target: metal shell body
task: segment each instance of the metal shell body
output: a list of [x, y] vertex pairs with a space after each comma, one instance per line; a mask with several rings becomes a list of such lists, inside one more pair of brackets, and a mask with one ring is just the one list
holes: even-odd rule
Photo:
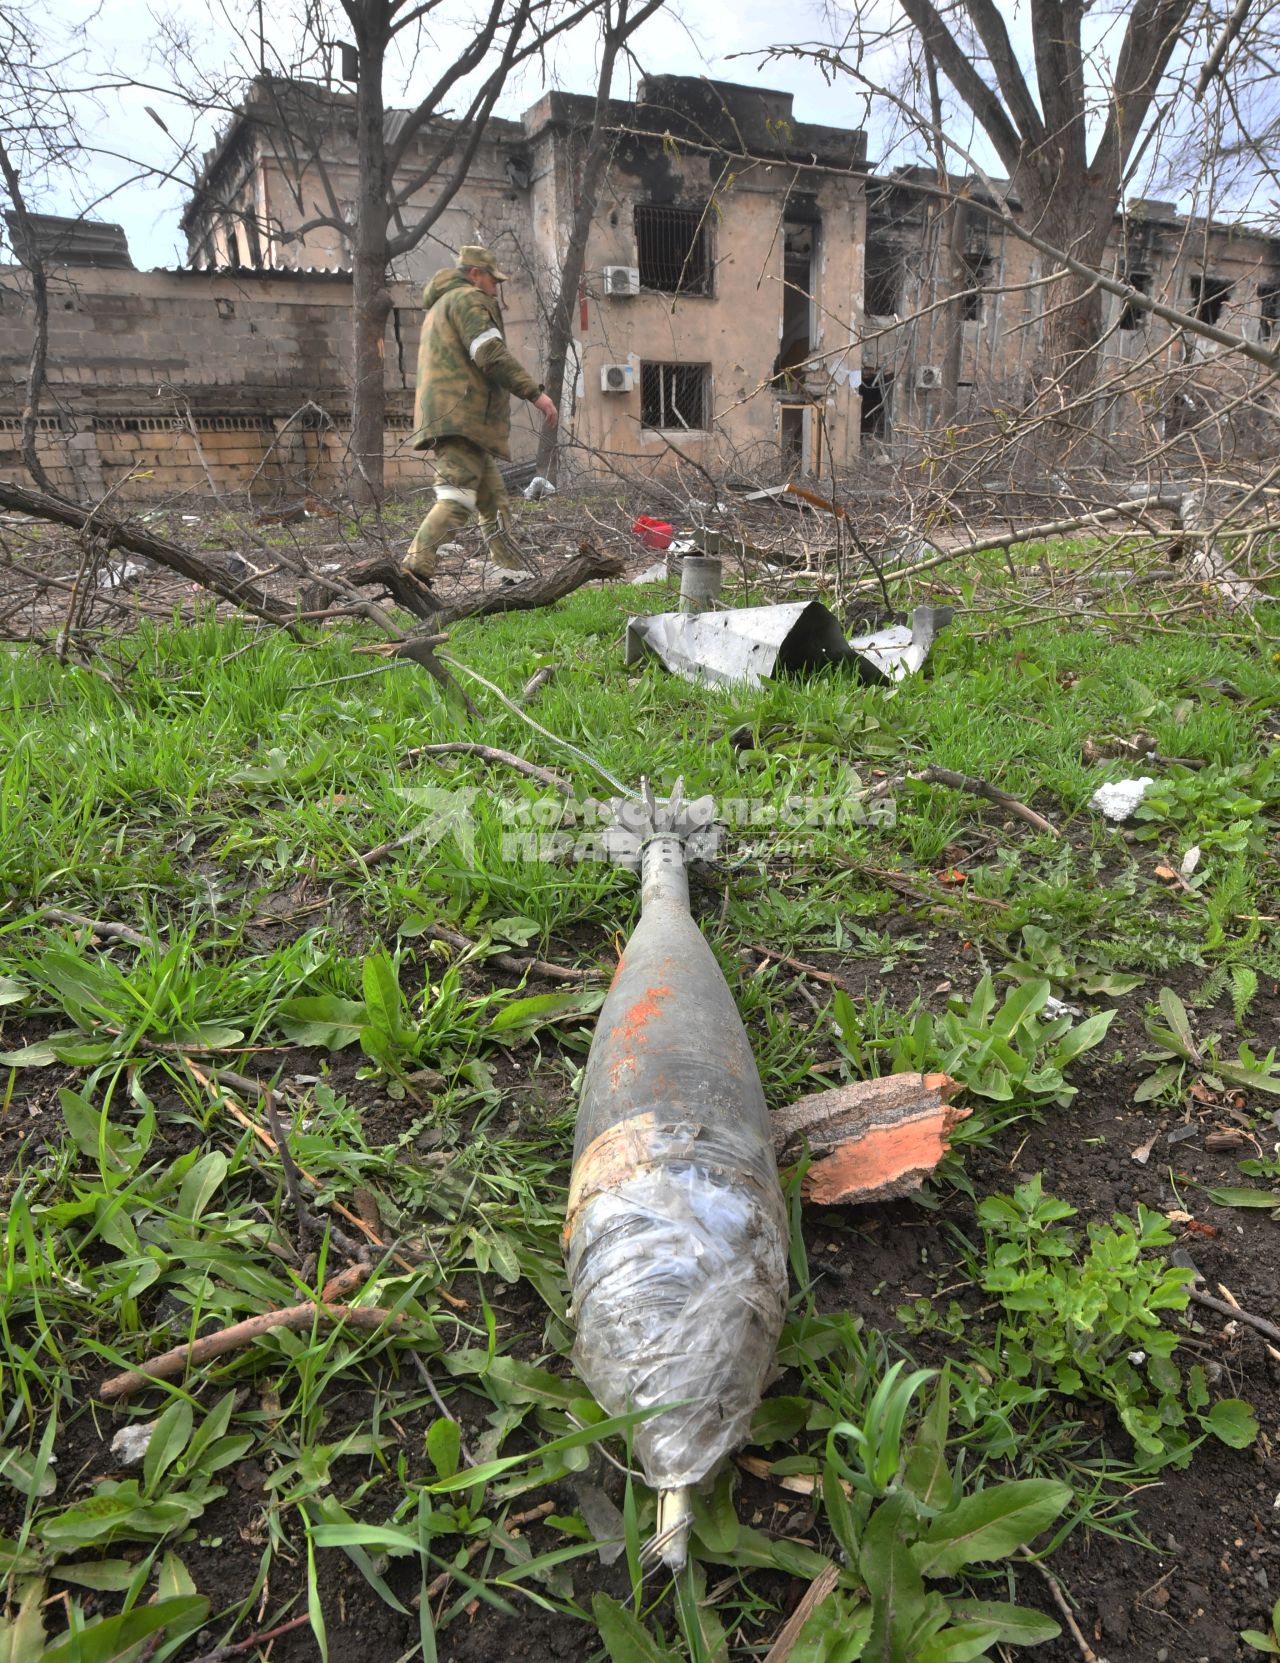
[[772, 1366], [786, 1301], [786, 1222], [762, 1088], [745, 1030], [719, 966], [691, 916], [680, 838], [656, 837], [644, 847], [642, 918], [626, 948], [601, 1013], [583, 1084], [564, 1246], [577, 1327], [574, 1361], [599, 1402], [610, 1412], [675, 1404], [637, 1426], [633, 1443], [651, 1485], [668, 1491], [697, 1483], [744, 1438]]

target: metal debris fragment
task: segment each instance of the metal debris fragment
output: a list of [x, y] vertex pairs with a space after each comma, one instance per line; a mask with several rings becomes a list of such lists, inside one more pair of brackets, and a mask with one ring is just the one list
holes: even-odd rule
[[626, 663], [637, 664], [649, 650], [669, 669], [687, 679], [705, 684], [758, 686], [762, 679], [775, 673], [792, 674], [814, 671], [833, 663], [850, 666], [866, 683], [896, 682], [921, 667], [939, 630], [952, 620], [953, 608], [916, 607], [909, 627], [897, 625], [848, 642], [835, 615], [814, 600], [691, 615], [671, 613], [629, 619], [626, 637]]

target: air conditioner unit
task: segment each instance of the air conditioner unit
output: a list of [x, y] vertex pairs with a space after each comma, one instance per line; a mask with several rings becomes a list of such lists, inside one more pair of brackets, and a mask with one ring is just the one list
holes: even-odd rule
[[624, 394], [632, 393], [635, 388], [635, 367], [629, 364], [613, 364], [601, 366], [600, 382], [602, 393]]
[[943, 373], [941, 368], [937, 366], [926, 365], [921, 367], [917, 370], [916, 383], [917, 388], [921, 390], [934, 390], [940, 388], [943, 383]]
[[607, 266], [603, 268], [604, 291], [607, 296], [612, 298], [636, 296], [640, 291], [640, 281], [638, 268], [623, 266]]

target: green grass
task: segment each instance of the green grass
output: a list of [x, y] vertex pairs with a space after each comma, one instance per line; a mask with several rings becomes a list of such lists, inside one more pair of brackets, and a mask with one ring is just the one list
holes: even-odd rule
[[[139, 632], [112, 647], [114, 684], [29, 653], [8, 653], [0, 696], [0, 1108], [31, 1123], [8, 1179], [0, 1286], [0, 1493], [14, 1621], [35, 1622], [24, 1592], [71, 1593], [44, 1621], [51, 1645], [67, 1620], [99, 1624], [85, 1658], [113, 1656], [161, 1611], [155, 1659], [175, 1655], [199, 1626], [242, 1638], [268, 1584], [276, 1621], [308, 1612], [321, 1641], [324, 1556], [342, 1552], [431, 1654], [473, 1598], [513, 1612], [526, 1600], [597, 1626], [613, 1657], [649, 1656], [655, 1619], [681, 1657], [746, 1656], [781, 1626], [769, 1569], [810, 1578], [839, 1544], [847, 1625], [880, 1621], [870, 1603], [912, 1450], [931, 1435], [964, 1484], [1067, 1481], [1072, 1500], [1056, 1527], [1128, 1532], [1114, 1480], [1129, 1470], [1073, 1421], [1066, 1434], [1050, 1387], [1022, 1393], [991, 1348], [938, 1395], [893, 1386], [903, 1343], [819, 1308], [795, 1193], [795, 1299], [781, 1359], [791, 1372], [757, 1422], [757, 1452], [826, 1488], [814, 1547], [737, 1520], [731, 1473], [701, 1506], [694, 1567], [673, 1592], [639, 1561], [653, 1500], [629, 1480], [616, 1519], [633, 1601], [583, 1602], [570, 1575], [595, 1542], [564, 1487], [536, 1548], [507, 1522], [582, 1475], [594, 1442], [627, 1464], [627, 1426], [605, 1426], [572, 1372], [558, 1240], [578, 1078], [597, 1000], [578, 991], [538, 1004], [489, 962], [505, 951], [608, 970], [638, 908], [635, 880], [599, 862], [530, 862], [512, 835], [556, 827], [560, 800], [513, 773], [461, 756], [401, 765], [414, 746], [474, 737], [566, 774], [585, 830], [609, 783], [474, 685], [483, 722], [463, 725], [416, 666], [369, 670], [355, 630], [298, 643], [210, 621]], [[1183, 973], [1236, 1004], [1231, 1055], [1277, 948], [1259, 919], [1275, 912], [1278, 786], [1264, 726], [1278, 678], [1265, 638], [1186, 620], [1160, 634], [1116, 619], [1075, 629], [963, 615], [939, 640], [928, 675], [884, 691], [830, 675], [750, 692], [707, 691], [621, 660], [624, 620], [656, 594], [620, 589], [577, 594], [554, 610], [458, 626], [449, 651], [515, 696], [538, 667], [557, 665], [532, 714], [623, 781], [778, 808], [793, 796], [847, 806], [881, 775], [935, 764], [983, 777], [1035, 806], [1069, 835], [1059, 842], [956, 792], [910, 784], [896, 793], [896, 822], [738, 825], [694, 900], [746, 1021], [771, 1105], [828, 1081], [948, 1065], [972, 1093], [969, 1150], [1070, 1099], [1085, 1024], [1043, 1014], [1048, 994], [1106, 1005], [1116, 979]], [[371, 1200], [398, 1258], [376, 1255], [362, 1300], [394, 1314], [371, 1333], [322, 1322], [268, 1336], [111, 1414], [93, 1402], [101, 1378], [202, 1330], [307, 1299], [342, 1256], [324, 1228]], [[1097, 783], [1138, 769], [1082, 762], [1083, 743], [1142, 731], [1238, 790], [1218, 818], [1213, 790], [1187, 790], [1130, 845], [1086, 809]], [[194, 1572], [233, 1469], [249, 1460], [263, 1477], [259, 1581], [235, 1608], [212, 1610]], [[317, 1226], [300, 1231], [280, 1158], [230, 1110], [213, 1080], [222, 1068], [281, 1078], [277, 1101]], [[846, 962], [892, 980], [874, 999], [801, 1003], [795, 971], [752, 955], [752, 946]], [[162, 1412], [146, 1467], [92, 1489], [103, 1460], [51, 1462], [56, 1450]], [[1205, 851], [1190, 893], [1171, 893], [1153, 871], [1195, 837]], [[100, 946], [47, 907], [130, 926], [145, 944]], [[960, 953], [974, 966], [952, 1009], [927, 966]], [[919, 1543], [941, 1540], [926, 1492], [910, 1514]], [[873, 1456], [834, 1427], [885, 1424]], [[439, 924], [477, 944], [461, 957], [430, 939]], [[466, 1456], [436, 1396], [466, 1408]], [[1232, 847], [1241, 796], [1252, 803], [1249, 848]], [[997, 561], [976, 600], [1010, 602]], [[466, 1479], [468, 1459], [496, 1465], [487, 1484]]]

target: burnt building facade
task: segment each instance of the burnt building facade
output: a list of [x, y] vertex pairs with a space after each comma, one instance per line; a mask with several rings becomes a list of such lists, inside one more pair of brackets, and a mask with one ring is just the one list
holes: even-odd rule
[[[1020, 210], [1001, 182], [950, 181], [959, 203], [948, 208], [929, 169], [871, 174], [862, 132], [797, 121], [789, 93], [657, 75], [607, 110], [608, 160], [575, 303], [562, 405], [565, 464], [575, 473], [643, 473], [687, 462], [767, 480], [904, 459], [957, 432], [1006, 431], [1034, 401], [1046, 306], [1053, 304], [1044, 258], [999, 218]], [[209, 155], [182, 221], [190, 259], [182, 271], [136, 273], [119, 238], [72, 225], [51, 244], [50, 378], [38, 442], [53, 478], [78, 493], [235, 489], [261, 494], [340, 485], [350, 430], [350, 221], [356, 193], [354, 97], [326, 86], [259, 78]], [[424, 460], [408, 449], [422, 284], [465, 243], [487, 243], [512, 275], [504, 294], [510, 344], [532, 369], [545, 362], [547, 328], [579, 194], [594, 100], [550, 92], [516, 121], [491, 120], [448, 204], [390, 273], [385, 353], [387, 483], [423, 486]], [[1102, 353], [1106, 431], [1115, 442], [1170, 443], [1220, 405], [1264, 438], [1274, 427], [1265, 370], [1108, 295]], [[1259, 342], [1280, 347], [1280, 241], [1143, 201], [1116, 218], [1107, 271], [1173, 308]], [[18, 431], [30, 337], [25, 271], [0, 272], [0, 470], [19, 474]], [[388, 111], [385, 125], [404, 195], [399, 224], [432, 205], [455, 134], [443, 123], [407, 139], [404, 112]], [[539, 435], [523, 406], [517, 407], [512, 455], [531, 460]]]

